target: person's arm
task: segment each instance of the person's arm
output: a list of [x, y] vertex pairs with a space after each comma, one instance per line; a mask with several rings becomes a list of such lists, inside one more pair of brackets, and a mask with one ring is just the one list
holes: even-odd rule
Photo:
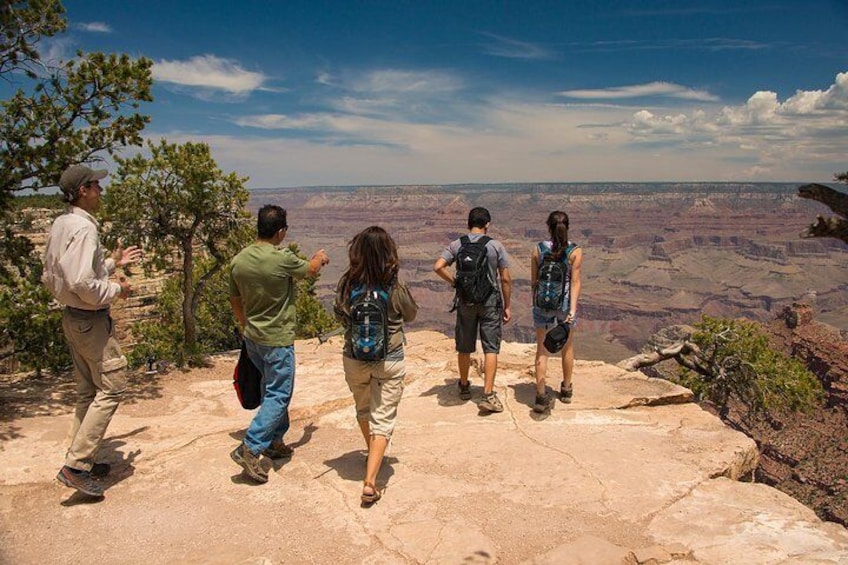
[[338, 281], [333, 305], [333, 311], [335, 319], [346, 327], [349, 325], [349, 314], [343, 294], [347, 277], [344, 274]]
[[142, 251], [140, 247], [136, 246], [131, 246], [127, 248], [123, 248], [123, 243], [120, 238], [116, 248], [111, 254], [110, 258], [106, 260], [107, 268], [111, 275], [116, 267], [123, 267], [139, 261], [142, 255]]
[[308, 262], [308, 276], [312, 277], [317, 275], [323, 267], [329, 263], [329, 258], [324, 249], [319, 249]]
[[538, 282], [538, 272], [540, 255], [538, 246], [534, 246], [531, 262], [531, 269], [530, 273], [531, 279], [531, 297], [531, 303], [533, 299], [533, 292], [535, 292]]
[[246, 319], [243, 302], [241, 296], [231, 296], [230, 301], [231, 307], [240, 329], [243, 335], [246, 323]]
[[504, 312], [503, 316], [503, 320], [505, 323], [510, 321], [511, 317], [511, 295], [512, 285], [511, 276], [508, 268], [500, 268], [499, 271], [500, 278]]
[[435, 262], [433, 270], [436, 274], [441, 278], [449, 283], [453, 286], [455, 285], [455, 280], [453, 276], [448, 269], [449, 266], [447, 261], [442, 256]]
[[392, 296], [393, 302], [393, 306], [401, 315], [404, 322], [412, 322], [416, 318], [418, 310], [418, 306], [405, 283], [399, 281], [396, 285], [395, 290]]
[[129, 283], [125, 281], [121, 284], [98, 278], [94, 268], [94, 257], [99, 244], [96, 231], [92, 229], [82, 229], [74, 235], [59, 262], [60, 269], [69, 288], [79, 299], [88, 304], [96, 307], [108, 305], [118, 297], [125, 298], [131, 290]]
[[570, 298], [569, 313], [566, 321], [571, 321], [575, 318], [579, 296], [581, 289], [581, 277], [582, 253], [582, 249], [578, 248], [574, 250], [572, 257], [572, 270], [571, 279]]

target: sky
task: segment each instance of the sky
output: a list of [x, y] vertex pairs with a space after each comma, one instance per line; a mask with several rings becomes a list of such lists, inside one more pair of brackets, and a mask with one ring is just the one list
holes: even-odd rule
[[207, 143], [222, 170], [249, 177], [248, 188], [304, 186], [534, 182], [772, 181], [779, 182], [832, 182], [834, 174], [848, 170], [848, 0], [675, 0], [304, 1], [66, 0], [68, 32], [42, 45], [45, 58], [71, 58], [77, 50], [118, 52], [153, 60], [154, 102], [141, 107], [152, 119], [144, 135], [155, 141]]

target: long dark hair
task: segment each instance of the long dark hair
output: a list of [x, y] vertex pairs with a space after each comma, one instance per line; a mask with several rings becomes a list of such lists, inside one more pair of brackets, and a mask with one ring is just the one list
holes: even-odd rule
[[378, 226], [370, 226], [354, 236], [349, 244], [349, 267], [342, 276], [343, 282], [343, 296], [348, 296], [353, 287], [362, 284], [372, 288], [379, 287], [388, 288], [397, 276], [399, 269], [399, 262], [397, 245], [385, 229]]
[[569, 218], [566, 212], [559, 211], [554, 211], [549, 214], [546, 222], [551, 239], [553, 243], [553, 248], [552, 255], [556, 260], [560, 260], [567, 247], [568, 241], [568, 236]]

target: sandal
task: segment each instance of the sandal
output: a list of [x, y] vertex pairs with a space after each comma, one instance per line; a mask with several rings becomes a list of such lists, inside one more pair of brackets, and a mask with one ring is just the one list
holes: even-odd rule
[[[363, 491], [361, 494], [361, 502], [363, 506], [369, 506], [380, 500], [382, 495], [375, 485], [371, 483], [365, 482], [363, 486]], [[370, 493], [365, 492], [365, 489], [371, 489], [372, 492]]]

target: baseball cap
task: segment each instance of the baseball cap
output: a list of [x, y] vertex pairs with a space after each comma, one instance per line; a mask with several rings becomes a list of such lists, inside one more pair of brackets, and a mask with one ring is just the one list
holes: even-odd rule
[[95, 170], [83, 165], [72, 165], [65, 170], [62, 174], [59, 181], [59, 187], [66, 195], [75, 197], [80, 186], [88, 182], [101, 179], [108, 175], [108, 171], [104, 170]]

